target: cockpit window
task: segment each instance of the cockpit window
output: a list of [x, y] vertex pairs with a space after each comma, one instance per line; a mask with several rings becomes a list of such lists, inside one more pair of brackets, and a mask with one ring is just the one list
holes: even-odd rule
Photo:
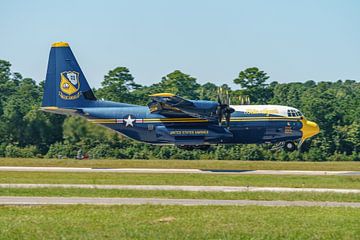
[[287, 112], [288, 117], [290, 117], [303, 116], [303, 115], [300, 111], [292, 109], [289, 109]]

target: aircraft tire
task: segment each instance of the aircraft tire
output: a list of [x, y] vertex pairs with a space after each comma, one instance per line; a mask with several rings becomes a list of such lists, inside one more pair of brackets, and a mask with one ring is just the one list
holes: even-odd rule
[[296, 150], [297, 148], [294, 142], [289, 141], [285, 143], [284, 148], [286, 151], [291, 152]]

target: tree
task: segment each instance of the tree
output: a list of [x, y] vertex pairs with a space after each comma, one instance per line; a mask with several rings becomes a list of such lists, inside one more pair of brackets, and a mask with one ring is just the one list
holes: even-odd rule
[[26, 145], [25, 131], [26, 125], [24, 120], [24, 116], [39, 103], [40, 99], [40, 91], [34, 80], [27, 78], [21, 80], [19, 85], [13, 93], [7, 95], [6, 99], [3, 104], [3, 112], [2, 119], [3, 123], [6, 123], [5, 132], [3, 138], [6, 141], [12, 141], [24, 146]]
[[35, 145], [41, 154], [46, 154], [49, 149], [49, 146], [54, 143], [63, 140], [63, 131], [62, 124], [65, 118], [65, 116], [46, 113], [42, 111], [37, 108], [33, 108], [33, 109], [26, 113], [24, 117], [23, 139], [22, 138], [23, 145]]
[[130, 102], [133, 98], [130, 92], [137, 89], [141, 86], [135, 83], [134, 79], [127, 67], [118, 67], [109, 71], [107, 75], [105, 75], [104, 80], [101, 84], [102, 88], [95, 93], [101, 98], [108, 100], [120, 102]]
[[199, 98], [202, 100], [210, 100], [217, 101], [218, 91], [219, 87], [212, 83], [208, 82], [201, 86], [200, 87], [198, 91], [199, 93]]
[[11, 73], [10, 69], [11, 65], [8, 61], [2, 60], [0, 60], [0, 84], [2, 84], [10, 80]]
[[199, 98], [199, 94], [198, 90], [200, 86], [196, 81], [196, 78], [190, 76], [190, 75], [183, 73], [179, 70], [175, 70], [175, 71], [163, 77], [160, 83], [156, 84], [153, 84], [150, 88], [151, 92], [155, 93], [158, 92], [167, 92], [171, 93], [190, 99], [197, 99]]
[[270, 78], [269, 77], [264, 71], [260, 71], [257, 67], [251, 67], [253, 68], [248, 68], [243, 71], [241, 71], [236, 79], [234, 79], [234, 83], [239, 84], [243, 90], [243, 94], [249, 96], [252, 102], [264, 104], [265, 103], [269, 100], [271, 96], [271, 92], [269, 92], [267, 88], [267, 84], [265, 84], [266, 80]]
[[[12, 95], [16, 90], [22, 77], [19, 73], [12, 74], [10, 69], [11, 65], [8, 61], [0, 60], [0, 117], [3, 112], [3, 106], [8, 97]], [[12, 75], [13, 76], [15, 77], [13, 79]]]

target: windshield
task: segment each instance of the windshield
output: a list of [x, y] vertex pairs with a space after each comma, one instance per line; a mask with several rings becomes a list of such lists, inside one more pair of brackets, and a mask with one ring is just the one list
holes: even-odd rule
[[298, 110], [293, 109], [289, 109], [287, 112], [288, 117], [292, 117], [303, 116], [303, 114]]

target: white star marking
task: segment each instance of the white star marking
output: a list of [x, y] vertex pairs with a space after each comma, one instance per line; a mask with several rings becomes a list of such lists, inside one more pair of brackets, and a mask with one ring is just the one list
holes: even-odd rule
[[136, 119], [132, 119], [130, 115], [129, 115], [127, 119], [124, 119], [124, 122], [127, 124], [124, 126], [128, 127], [130, 125], [132, 127], [134, 127], [133, 123], [135, 120]]

